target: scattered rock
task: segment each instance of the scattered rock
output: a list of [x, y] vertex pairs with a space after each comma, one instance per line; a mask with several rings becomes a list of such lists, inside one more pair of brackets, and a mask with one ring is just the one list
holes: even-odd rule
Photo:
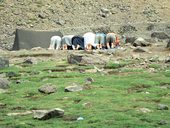
[[9, 87], [9, 81], [8, 80], [4, 78], [0, 78], [0, 89], [8, 89]]
[[101, 8], [100, 13], [101, 16], [105, 18], [106, 17], [108, 17], [110, 13], [109, 9], [105, 8]]
[[167, 44], [166, 48], [170, 48], [170, 39]]
[[0, 94], [3, 93], [9, 92], [8, 91], [4, 89], [0, 89]]
[[149, 31], [152, 31], [154, 28], [154, 24], [150, 24], [146, 29]]
[[20, 84], [21, 82], [21, 80], [16, 80], [16, 84]]
[[160, 125], [166, 125], [168, 122], [165, 120], [161, 120], [161, 121], [157, 123]]
[[0, 103], [0, 109], [7, 107], [6, 106], [6, 104], [4, 103]]
[[86, 85], [93, 83], [94, 81], [94, 79], [90, 77], [89, 77], [85, 80], [85, 84], [88, 84]]
[[64, 116], [64, 110], [63, 110], [59, 108], [53, 108], [55, 109], [47, 110], [33, 110], [34, 116], [35, 119], [42, 120], [47, 120], [51, 118], [57, 117], [60, 118]]
[[59, 19], [57, 20], [55, 20], [53, 21], [59, 25], [63, 26], [66, 22], [65, 20]]
[[83, 104], [83, 107], [88, 108], [92, 107], [92, 103], [91, 102], [87, 102]]
[[0, 70], [2, 68], [9, 67], [9, 60], [7, 58], [1, 57], [0, 58]]
[[10, 77], [9, 78], [13, 77], [17, 77], [18, 76], [17, 73], [16, 73], [12, 71], [6, 73], [6, 77]]
[[45, 19], [46, 17], [45, 13], [41, 13], [37, 15], [39, 16], [38, 17], [42, 19]]
[[37, 90], [42, 93], [49, 94], [53, 93], [57, 91], [56, 87], [50, 84], [47, 84], [42, 86]]
[[37, 59], [32, 57], [30, 58], [26, 58], [23, 63], [26, 64], [37, 64]]
[[138, 110], [136, 111], [139, 111], [143, 113], [147, 113], [152, 112], [150, 109], [146, 108], [141, 108]]
[[169, 56], [165, 59], [165, 63], [170, 63], [170, 56]]
[[136, 46], [134, 47], [139, 46], [149, 46], [151, 44], [149, 43], [144, 39], [140, 37], [138, 38], [134, 41], [133, 46]]
[[132, 51], [136, 52], [140, 52], [138, 53], [147, 52], [144, 48], [142, 48], [139, 46]]
[[27, 112], [23, 112], [13, 113], [8, 113], [7, 116], [23, 116], [28, 115], [34, 113], [31, 111], [25, 111]]
[[81, 62], [82, 60], [83, 55], [79, 55], [69, 54], [67, 57], [67, 59], [68, 63], [73, 64], [77, 64]]
[[163, 104], [159, 104], [157, 107], [158, 110], [168, 110], [170, 108], [168, 106]]
[[78, 85], [74, 83], [73, 84], [72, 86], [69, 86], [65, 88], [65, 92], [73, 92], [82, 91], [83, 90], [83, 86]]
[[152, 38], [165, 39], [170, 39], [170, 37], [164, 32], [153, 32], [151, 35]]

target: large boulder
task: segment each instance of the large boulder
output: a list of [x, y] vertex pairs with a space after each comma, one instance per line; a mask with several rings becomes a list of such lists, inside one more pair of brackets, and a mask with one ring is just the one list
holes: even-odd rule
[[58, 117], [59, 118], [60, 116], [60, 118], [64, 116], [64, 110], [63, 110], [59, 108], [53, 108], [55, 109], [47, 110], [35, 110], [33, 111], [34, 115], [34, 118], [37, 119], [42, 120], [46, 120], [51, 118]]
[[1, 57], [0, 58], [0, 70], [2, 68], [9, 67], [9, 60], [7, 58]]
[[161, 31], [162, 32], [153, 32], [151, 35], [152, 38], [165, 39], [170, 39], [170, 38], [166, 33]]
[[9, 87], [9, 81], [8, 80], [4, 78], [0, 78], [0, 89], [8, 89]]

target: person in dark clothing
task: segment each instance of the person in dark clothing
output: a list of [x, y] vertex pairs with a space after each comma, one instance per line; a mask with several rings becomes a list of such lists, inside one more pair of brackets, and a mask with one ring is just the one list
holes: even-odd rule
[[72, 38], [72, 42], [73, 50], [84, 50], [85, 49], [84, 46], [84, 38], [81, 36], [75, 36]]

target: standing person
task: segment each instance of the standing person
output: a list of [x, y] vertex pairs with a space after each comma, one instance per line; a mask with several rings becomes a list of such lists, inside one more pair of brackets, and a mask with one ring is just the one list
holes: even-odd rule
[[52, 36], [50, 40], [50, 45], [48, 49], [54, 49], [58, 50], [61, 49], [61, 37], [59, 36]]
[[62, 37], [62, 44], [63, 50], [72, 49], [72, 38], [75, 36], [73, 35], [66, 35]]
[[83, 35], [84, 39], [84, 48], [87, 50], [92, 50], [92, 48], [96, 48], [95, 39], [95, 34], [91, 32], [88, 32]]
[[72, 38], [72, 42], [73, 50], [80, 50], [78, 49], [83, 50], [85, 49], [84, 46], [84, 38], [81, 36], [75, 36]]
[[97, 34], [96, 32], [95, 39], [95, 43], [97, 47], [97, 49], [103, 49], [101, 48], [105, 47], [106, 43], [105, 45], [106, 38], [106, 34], [99, 32]]
[[106, 45], [108, 49], [112, 48], [117, 47], [119, 46], [119, 42], [120, 42], [117, 35], [114, 33], [108, 33], [106, 36]]

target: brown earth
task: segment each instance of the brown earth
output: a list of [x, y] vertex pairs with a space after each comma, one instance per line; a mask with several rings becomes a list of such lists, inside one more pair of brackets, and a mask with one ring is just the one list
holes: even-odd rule
[[170, 4], [169, 0], [163, 0], [165, 1], [157, 0], [113, 0], [85, 0], [48, 0], [44, 1], [40, 0], [0, 0], [0, 47], [10, 49], [13, 43], [16, 28], [20, 28], [38, 30], [56, 30], [60, 29], [64, 34], [71, 34], [84, 33], [84, 32], [103, 27], [106, 28], [106, 27], [111, 31], [115, 31], [121, 34], [120, 31], [120, 26], [128, 24], [135, 26], [138, 31], [130, 32], [132, 35], [137, 33], [141, 35], [140, 33], [144, 33], [149, 34], [146, 32], [146, 26], [154, 24], [161, 24], [159, 30], [163, 30], [166, 23], [166, 29], [170, 27], [169, 23], [170, 21]]

